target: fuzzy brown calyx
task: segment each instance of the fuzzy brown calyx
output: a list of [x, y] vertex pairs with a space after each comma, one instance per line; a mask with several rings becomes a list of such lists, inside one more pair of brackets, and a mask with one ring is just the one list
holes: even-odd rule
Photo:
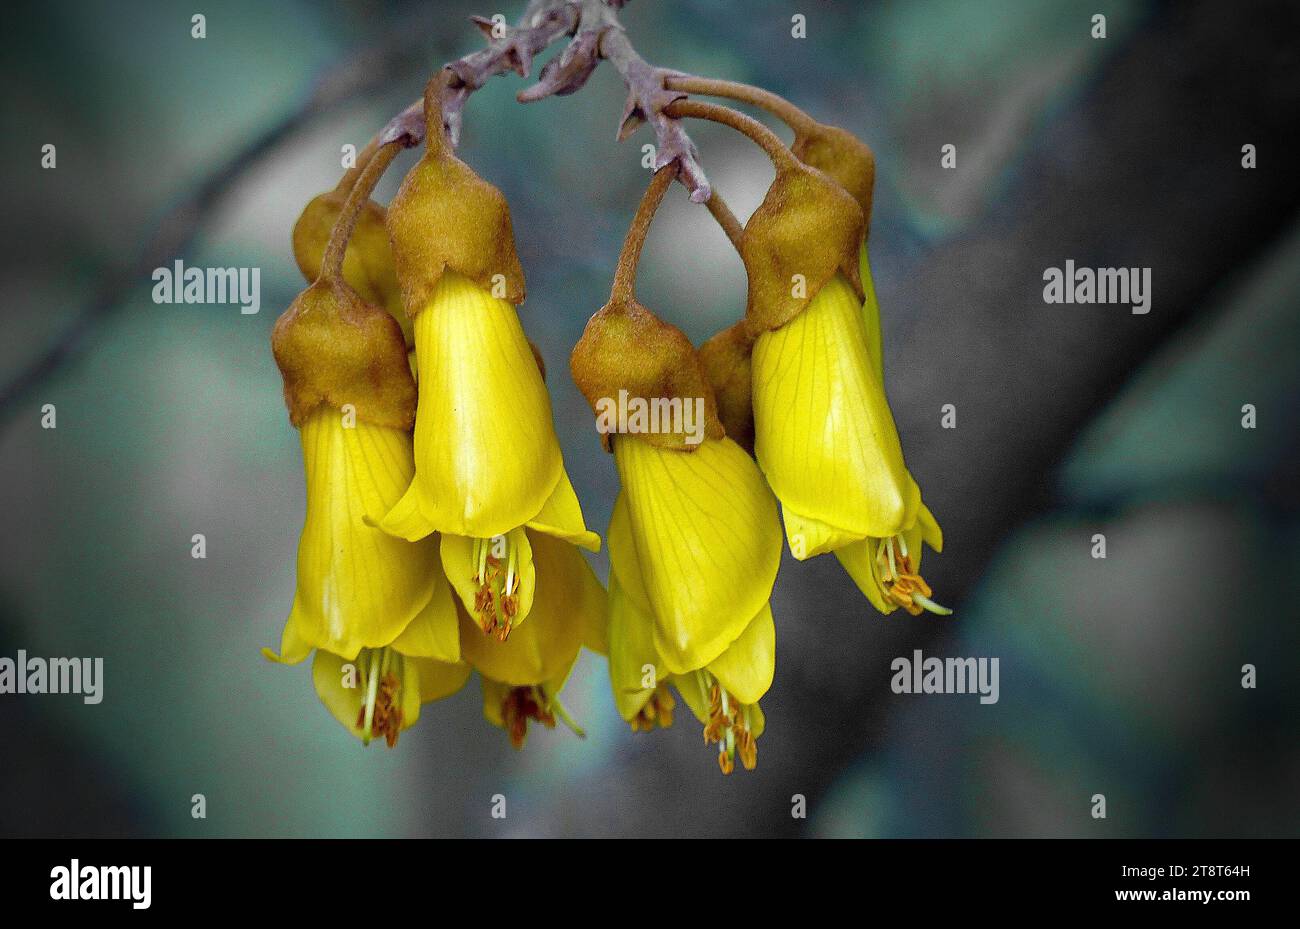
[[[676, 327], [664, 322], [633, 299], [612, 301], [591, 317], [571, 356], [571, 374], [600, 421], [609, 419], [608, 412], [629, 402], [677, 407], [703, 400], [702, 438], [722, 438], [726, 433], [718, 417], [716, 401], [697, 354], [689, 339]], [[627, 429], [628, 433], [659, 447], [691, 452], [698, 447], [699, 435], [676, 429], [645, 431]], [[609, 451], [611, 435], [623, 430], [602, 428], [602, 444]]]
[[509, 209], [503, 194], [445, 148], [432, 146], [407, 175], [388, 209], [387, 226], [406, 313], [412, 318], [428, 305], [445, 270], [451, 270], [466, 276], [490, 293], [518, 306], [525, 298], [524, 275], [516, 252]]
[[738, 247], [748, 272], [749, 290], [746, 318], [753, 333], [775, 330], [803, 311], [819, 291], [836, 273], [843, 273], [861, 299], [863, 295], [857, 265], [863, 230], [863, 213], [854, 197], [824, 172], [799, 162], [780, 168], [763, 201], [747, 222]]
[[752, 405], [751, 354], [754, 339], [746, 320], [742, 319], [730, 327], [715, 334], [700, 347], [698, 355], [706, 377], [715, 394], [719, 416], [727, 435], [752, 455], [754, 446], [754, 426]]
[[[362, 207], [346, 249], [342, 269], [343, 277], [364, 301], [388, 310], [401, 326], [408, 345], [413, 344], [412, 324], [403, 309], [386, 223], [386, 210], [381, 204], [369, 199]], [[337, 189], [316, 196], [305, 207], [293, 229], [292, 242], [296, 264], [307, 282], [314, 282], [320, 275], [325, 250], [349, 192]]]
[[300, 426], [312, 411], [323, 405], [342, 410], [350, 406], [360, 421], [406, 430], [413, 428], [416, 404], [416, 390], [401, 329], [389, 313], [364, 301], [347, 285], [319, 281], [300, 293], [277, 321], [272, 332], [272, 350], [283, 377], [285, 399], [293, 425]]
[[816, 123], [806, 127], [801, 127], [791, 147], [793, 153], [800, 161], [829, 175], [857, 201], [863, 213], [864, 235], [869, 235], [875, 175], [875, 158], [871, 148], [847, 130], [837, 127]]

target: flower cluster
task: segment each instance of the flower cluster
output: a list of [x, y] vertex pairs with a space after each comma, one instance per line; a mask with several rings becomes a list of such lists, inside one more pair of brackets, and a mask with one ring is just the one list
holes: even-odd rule
[[[427, 703], [458, 691], [474, 670], [482, 677], [485, 716], [521, 747], [530, 722], [573, 724], [558, 697], [583, 645], [607, 656], [615, 707], [635, 732], [671, 726], [680, 699], [698, 720], [723, 772], [754, 767], [765, 720], [760, 704], [774, 680], [776, 628], [770, 604], [785, 541], [797, 561], [832, 552], [878, 611], [947, 614], [920, 573], [922, 546], [941, 549], [942, 534], [907, 467], [885, 393], [880, 320], [866, 249], [875, 159], [863, 143], [780, 102], [797, 136], [791, 147], [755, 121], [725, 107], [677, 98], [667, 115], [720, 120], [748, 134], [768, 151], [777, 169], [770, 191], [743, 229], [715, 193], [708, 206], [732, 239], [748, 273], [745, 316], [698, 348], [634, 297], [636, 266], [653, 215], [680, 168], [673, 162], [656, 171], [623, 246], [609, 302], [591, 318], [570, 359], [573, 379], [597, 413], [616, 397], [633, 397], [657, 409], [702, 409], [700, 429], [647, 431], [597, 416], [621, 483], [607, 534], [610, 569], [606, 592], [579, 549], [598, 551], [601, 539], [587, 528], [555, 434], [543, 365], [517, 317], [525, 287], [505, 198], [453, 154], [444, 133], [436, 78], [425, 95], [427, 149], [386, 211], [368, 198], [400, 145], [376, 144], [336, 190], [309, 203], [294, 233], [295, 255], [310, 284], [278, 321], [272, 340], [291, 420], [301, 433], [308, 494], [295, 601], [275, 661], [298, 663], [314, 651], [313, 679], [320, 699], [363, 742], [381, 736], [391, 746]], [[763, 106], [773, 98], [755, 89], [741, 98]], [[707, 81], [697, 92], [726, 94], [729, 87]]]

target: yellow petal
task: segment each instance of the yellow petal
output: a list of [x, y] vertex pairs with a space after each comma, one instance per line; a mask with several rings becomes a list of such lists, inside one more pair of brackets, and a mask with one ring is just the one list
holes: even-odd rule
[[350, 659], [363, 647], [379, 647], [392, 643], [430, 600], [438, 574], [436, 546], [432, 542], [412, 544], [390, 537], [364, 520], [383, 510], [400, 496], [412, 476], [411, 437], [402, 431], [358, 421], [346, 429], [338, 411], [323, 409], [309, 417], [301, 429], [307, 488], [306, 517], [298, 552], [296, 596], [281, 645], [285, 660], [301, 660], [309, 647], [321, 648]]
[[774, 677], [775, 655], [775, 627], [769, 603], [765, 604], [738, 639], [706, 668], [730, 694], [743, 704], [756, 704], [771, 686]]
[[[922, 504], [918, 514], [917, 525], [920, 531], [920, 538], [935, 551], [941, 553], [943, 549], [943, 537], [942, 530], [928, 507]], [[910, 536], [907, 540], [910, 547], [915, 547], [918, 568], [919, 563], [921, 547], [914, 545]]]
[[[349, 660], [324, 650], [317, 650], [312, 669], [313, 683], [318, 696], [329, 711], [351, 734], [361, 740], [363, 733], [357, 723], [365, 704], [367, 695], [366, 676], [370, 669], [365, 661]], [[418, 671], [413, 661], [392, 651], [389, 661], [399, 663], [397, 668], [390, 667], [403, 683], [397, 697], [403, 713], [402, 729], [408, 728], [418, 720], [421, 704]], [[368, 652], [362, 657], [368, 659], [373, 653]]]
[[773, 498], [753, 460], [731, 439], [708, 439], [692, 453], [658, 448], [634, 438], [620, 437], [614, 442], [615, 456], [626, 495], [631, 535], [655, 624], [655, 646], [669, 671], [680, 673], [702, 667], [722, 653], [741, 633], [770, 596], [780, 559], [780, 527]]
[[480, 675], [484, 717], [491, 724], [499, 728], [504, 728], [504, 721], [502, 709], [503, 703], [512, 688], [508, 685], [491, 679], [484, 675]]
[[787, 508], [810, 520], [816, 520], [858, 537], [892, 535], [914, 519], [920, 496], [906, 470], [895, 425], [871, 353], [861, 306], [848, 282], [839, 275], [821, 289], [806, 310], [777, 330], [761, 334], [754, 345], [753, 361], [756, 455], [773, 490]]
[[696, 672], [690, 672], [686, 674], [672, 676], [671, 682], [698, 721], [702, 723], [707, 723], [709, 715], [708, 711], [709, 699], [700, 674]]
[[654, 645], [652, 616], [638, 606], [625, 591], [616, 573], [611, 572], [609, 592], [609, 672], [615, 704], [622, 718], [629, 721], [636, 717], [655, 691], [659, 682], [668, 681], [669, 673], [660, 660]]
[[876, 559], [879, 539], [869, 537], [860, 541], [836, 550], [835, 555], [850, 576], [875, 609], [887, 616], [899, 607], [887, 598]]
[[870, 267], [867, 243], [865, 239], [860, 249], [859, 263], [860, 277], [865, 297], [862, 308], [867, 340], [867, 349], [872, 359], [878, 382], [884, 385], [883, 356], [883, 347], [880, 311]]
[[600, 537], [587, 529], [576, 493], [566, 472], [562, 468], [560, 480], [542, 508], [527, 524], [528, 528], [537, 530], [567, 541], [593, 552], [598, 552], [600, 548]]
[[533, 549], [527, 532], [521, 527], [491, 539], [476, 539], [443, 534], [441, 546], [442, 567], [464, 609], [479, 625], [479, 635], [484, 635], [484, 630], [504, 627], [508, 618], [504, 608], [507, 581], [511, 584], [510, 598], [514, 605], [514, 613], [509, 619], [510, 629], [521, 625], [531, 612], [535, 598], [536, 578]]
[[453, 695], [463, 687], [473, 670], [466, 663], [452, 663], [422, 658], [411, 658], [407, 657], [408, 667], [414, 669], [418, 676], [418, 690], [420, 702], [427, 703]]
[[416, 477], [404, 498], [383, 521], [384, 529], [409, 540], [434, 531], [486, 539], [521, 526], [538, 514], [559, 481], [563, 466], [546, 388], [513, 305], [492, 296], [465, 277], [449, 271], [441, 277], [430, 304], [415, 316], [415, 341], [419, 360], [418, 409], [415, 433]]
[[485, 676], [512, 686], [540, 684], [566, 675], [578, 653], [591, 614], [602, 616], [605, 611], [605, 592], [581, 553], [568, 543], [540, 533], [530, 533], [536, 576], [536, 592], [528, 622], [513, 630], [505, 643], [485, 634], [461, 611], [461, 647], [464, 658]]
[[280, 664], [295, 665], [304, 660], [312, 651], [314, 647], [311, 643], [303, 640], [299, 633], [297, 624], [293, 622], [286, 622], [282, 635], [281, 649], [279, 654], [267, 647], [261, 648], [261, 653], [266, 659]]
[[799, 560], [803, 560], [838, 549], [859, 539], [859, 535], [813, 518], [802, 516], [789, 505], [783, 505], [781, 509], [786, 533], [792, 555]]
[[459, 622], [453, 592], [440, 565], [435, 568], [435, 587], [429, 602], [392, 644], [401, 653], [411, 658], [434, 659], [439, 663], [455, 664], [461, 661], [459, 638]]

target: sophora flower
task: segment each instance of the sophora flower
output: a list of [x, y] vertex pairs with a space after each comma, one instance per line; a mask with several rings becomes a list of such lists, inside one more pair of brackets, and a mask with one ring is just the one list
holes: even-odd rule
[[919, 576], [920, 539], [939, 546], [938, 525], [922, 504], [919, 488], [906, 467], [895, 423], [884, 391], [878, 309], [872, 288], [864, 293], [860, 257], [864, 221], [860, 204], [827, 174], [802, 165], [797, 170], [779, 173], [770, 193], [747, 225], [742, 245], [751, 282], [747, 319], [756, 334], [751, 359], [756, 458], [780, 502], [791, 553], [799, 560], [834, 551], [872, 603], [887, 613], [901, 605], [916, 615], [925, 610], [947, 613], [930, 599], [931, 590]]
[[439, 532], [442, 564], [455, 590], [481, 631], [505, 640], [531, 613], [537, 582], [531, 533], [543, 533], [595, 551], [600, 539], [586, 528], [578, 501], [564, 468], [542, 372], [522, 328], [515, 305], [523, 300], [523, 278], [515, 252], [508, 209], [500, 193], [431, 139], [429, 151], [405, 179], [388, 212], [388, 226], [407, 313], [413, 318], [419, 400], [414, 435], [415, 475], [406, 491], [379, 523], [385, 531], [412, 542]]
[[[267, 658], [295, 665], [317, 650], [313, 676], [322, 699], [337, 717], [342, 706], [360, 701], [360, 712], [345, 722], [363, 741], [380, 734], [392, 745], [399, 731], [418, 717], [419, 692], [441, 695], [447, 681], [461, 675], [458, 629], [451, 591], [441, 569], [433, 539], [414, 545], [380, 532], [373, 523], [401, 496], [415, 471], [410, 425], [414, 410], [414, 387], [399, 326], [383, 311], [364, 302], [344, 283], [319, 282], [300, 295], [276, 323], [272, 346], [283, 376], [290, 417], [300, 432], [306, 479], [306, 514], [299, 545], [295, 599], [283, 632], [279, 655], [266, 649]], [[345, 664], [360, 671], [360, 688], [350, 693], [342, 676], [333, 674]], [[418, 665], [426, 661], [424, 686], [418, 683]]]

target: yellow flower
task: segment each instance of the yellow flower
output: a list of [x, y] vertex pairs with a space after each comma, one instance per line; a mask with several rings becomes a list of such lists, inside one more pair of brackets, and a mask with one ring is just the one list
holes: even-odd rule
[[464, 659], [483, 677], [484, 714], [490, 722], [507, 730], [515, 747], [524, 745], [529, 719], [553, 727], [557, 716], [581, 734], [558, 698], [584, 644], [596, 651], [604, 651], [605, 591], [581, 553], [568, 543], [538, 531], [526, 532], [536, 566], [536, 586], [530, 620], [504, 641], [482, 635], [459, 604], [462, 648]]
[[675, 686], [704, 726], [705, 741], [719, 743], [719, 763], [724, 773], [730, 773], [738, 750], [747, 770], [756, 765], [756, 740], [765, 724], [758, 702], [771, 686], [775, 668], [775, 629], [769, 603], [765, 600], [735, 640], [705, 666], [673, 675], [656, 647], [655, 618], [635, 542], [626, 492], [616, 500], [609, 530], [609, 548], [611, 560], [608, 633], [611, 686], [618, 711], [636, 732], [672, 726], [675, 703], [667, 685]]
[[732, 440], [707, 438], [691, 452], [659, 447], [636, 436], [616, 436], [612, 445], [625, 496], [630, 530], [653, 619], [654, 645], [670, 673], [687, 673], [708, 665], [736, 640], [769, 600], [780, 559], [780, 530], [774, 500], [753, 460]]
[[414, 480], [381, 522], [383, 530], [412, 541], [442, 532], [441, 557], [453, 586], [482, 629], [504, 638], [529, 615], [537, 581], [527, 527], [596, 551], [600, 538], [586, 529], [577, 497], [565, 471], [542, 376], [513, 306], [455, 272], [446, 271], [438, 281], [429, 304], [415, 316], [415, 337], [419, 371]]
[[456, 607], [444, 578], [430, 608], [421, 613], [400, 637], [389, 646], [363, 649], [352, 660], [318, 648], [311, 672], [318, 697], [336, 719], [365, 745], [373, 738], [383, 738], [390, 748], [395, 746], [400, 732], [418, 721], [421, 705], [456, 693], [472, 673], [468, 663], [430, 657], [430, 652], [441, 655], [459, 651], [448, 643], [456, 641]]
[[[756, 456], [782, 507], [788, 541], [793, 555], [800, 560], [835, 550], [872, 603], [888, 613], [901, 604], [918, 614], [922, 608], [948, 612], [928, 601], [929, 589], [917, 574], [920, 540], [939, 540], [938, 526], [922, 505], [919, 488], [906, 468], [895, 424], [884, 392], [878, 305], [869, 278], [863, 282], [867, 300], [861, 304], [848, 280], [838, 274], [815, 295], [807, 308], [779, 327], [758, 336], [752, 353]], [[895, 591], [893, 598], [881, 593], [886, 585]], [[934, 528], [921, 531], [925, 520]]]
[[432, 601], [439, 588], [448, 596], [434, 539], [412, 544], [385, 534], [365, 520], [377, 518], [403, 493], [414, 471], [410, 433], [360, 420], [347, 427], [341, 412], [322, 406], [310, 415], [300, 431], [306, 474], [307, 494], [306, 517], [299, 544], [297, 582], [294, 603], [283, 633], [280, 661], [297, 664], [315, 647], [352, 660], [361, 648], [376, 648], [391, 644]]

